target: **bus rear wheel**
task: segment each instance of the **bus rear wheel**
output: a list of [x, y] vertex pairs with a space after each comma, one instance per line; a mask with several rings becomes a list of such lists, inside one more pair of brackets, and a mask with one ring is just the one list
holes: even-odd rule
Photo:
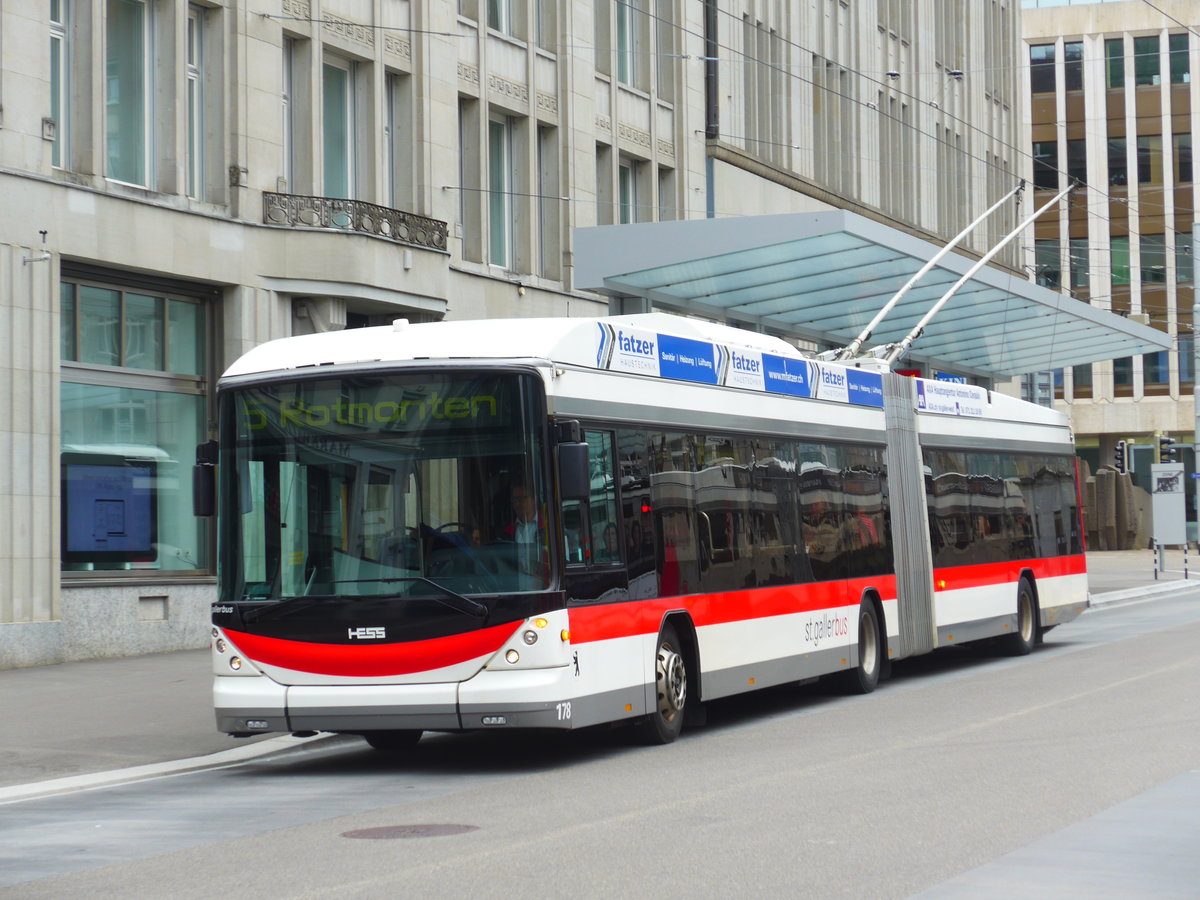
[[1030, 654], [1036, 644], [1039, 630], [1038, 625], [1039, 612], [1038, 605], [1032, 586], [1028, 578], [1022, 577], [1018, 583], [1017, 606], [1017, 625], [1016, 630], [1002, 638], [1004, 649], [1011, 655], [1017, 656]]
[[389, 752], [393, 753], [406, 751], [416, 746], [422, 735], [422, 730], [389, 730], [363, 733], [363, 737], [370, 747], [378, 751]]
[[865, 599], [861, 602], [858, 617], [858, 662], [854, 669], [846, 672], [844, 684], [851, 693], [864, 694], [872, 692], [878, 684], [883, 664], [883, 643], [879, 619], [874, 604], [869, 600]]
[[687, 662], [676, 630], [673, 625], [667, 623], [661, 631], [657, 641], [654, 663], [655, 679], [655, 707], [639, 726], [639, 735], [647, 744], [666, 744], [675, 741], [682, 730], [687, 699], [688, 683]]

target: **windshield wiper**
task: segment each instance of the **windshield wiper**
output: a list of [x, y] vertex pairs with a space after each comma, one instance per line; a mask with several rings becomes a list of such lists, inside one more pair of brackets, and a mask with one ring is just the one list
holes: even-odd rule
[[[402, 599], [400, 594], [372, 594], [360, 595], [338, 594], [310, 594], [285, 597], [270, 605], [256, 608], [243, 613], [243, 621], [254, 621], [268, 614], [284, 610], [294, 612], [322, 602], [337, 601], [391, 600]], [[456, 592], [428, 578], [420, 576], [379, 579], [364, 579], [333, 582], [338, 583], [380, 583], [419, 582], [435, 588], [441, 594], [434, 594], [429, 598], [457, 612], [479, 618], [487, 617], [488, 609], [486, 605]]]
[[477, 617], [485, 617], [489, 611], [486, 605], [464, 595], [460, 594], [441, 584], [427, 577], [421, 576], [405, 576], [380, 579], [372, 579], [380, 583], [417, 582], [428, 585], [441, 592], [444, 596], [433, 595], [433, 599], [452, 609], [461, 613]]

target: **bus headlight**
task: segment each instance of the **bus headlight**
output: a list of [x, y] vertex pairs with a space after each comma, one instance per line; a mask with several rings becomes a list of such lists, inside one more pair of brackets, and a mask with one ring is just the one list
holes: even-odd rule
[[532, 630], [527, 630], [523, 633], [522, 637], [526, 645], [532, 645], [536, 643], [538, 639], [538, 634]]

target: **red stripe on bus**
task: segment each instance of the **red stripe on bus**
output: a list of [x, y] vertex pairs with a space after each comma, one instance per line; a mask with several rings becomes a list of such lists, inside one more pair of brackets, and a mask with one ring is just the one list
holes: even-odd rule
[[569, 609], [571, 642], [577, 644], [657, 632], [664, 614], [671, 610], [686, 610], [697, 627], [858, 605], [864, 589], [874, 588], [885, 601], [896, 597], [895, 576], [759, 588], [743, 591], [688, 595], [574, 608]]
[[1022, 571], [1029, 570], [1036, 579], [1086, 574], [1086, 558], [1082, 555], [1023, 560], [942, 568], [936, 569], [934, 573], [935, 590], [941, 591], [989, 586], [1016, 582]]
[[350, 677], [382, 677], [436, 670], [495, 653], [519, 627], [520, 622], [511, 622], [477, 631], [420, 641], [384, 644], [329, 644], [287, 640], [229, 630], [225, 632], [242, 653], [255, 662], [296, 671], [322, 675]]

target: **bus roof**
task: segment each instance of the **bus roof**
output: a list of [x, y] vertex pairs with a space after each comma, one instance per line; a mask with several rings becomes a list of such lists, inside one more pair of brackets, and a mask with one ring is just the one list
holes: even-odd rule
[[663, 313], [649, 313], [625, 316], [576, 318], [542, 318], [467, 320], [413, 324], [401, 319], [391, 326], [372, 327], [279, 339], [254, 347], [225, 372], [226, 377], [282, 371], [320, 365], [455, 359], [528, 359], [591, 367], [597, 366], [596, 339], [601, 324], [660, 333], [803, 359], [801, 352], [781, 338]]
[[[470, 320], [413, 324], [401, 319], [390, 326], [346, 330], [274, 340], [252, 349], [227, 370], [224, 377], [271, 375], [337, 365], [398, 364], [428, 360], [520, 361], [595, 369], [672, 381], [740, 388], [765, 393], [883, 409], [882, 369], [839, 365], [815, 360], [782, 339], [727, 326], [663, 313], [608, 317]], [[916, 378], [917, 414], [949, 420], [992, 419], [1065, 426], [1067, 420], [1061, 413], [973, 385]]]

